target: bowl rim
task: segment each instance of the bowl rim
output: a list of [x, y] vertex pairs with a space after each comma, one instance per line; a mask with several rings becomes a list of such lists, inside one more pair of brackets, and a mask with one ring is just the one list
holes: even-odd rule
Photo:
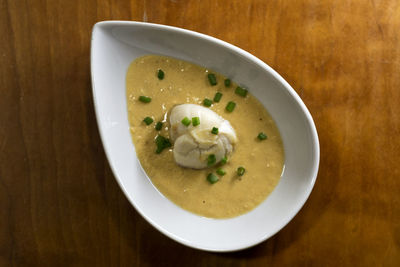
[[[309, 197], [314, 187], [318, 174], [320, 159], [320, 148], [317, 130], [311, 114], [297, 93], [284, 78], [267, 64], [252, 54], [234, 45], [212, 36], [201, 33], [195, 31], [168, 25], [136, 21], [110, 20], [96, 22], [92, 29], [91, 35], [90, 56], [91, 79], [93, 100], [97, 124], [106, 157], [115, 179], [122, 190], [125, 196], [138, 213], [151, 225], [166, 236], [177, 242], [189, 247], [205, 251], [218, 252], [233, 252], [249, 248], [257, 245], [272, 237], [284, 228], [298, 213], [302, 208]], [[304, 193], [303, 199], [294, 206], [293, 211], [288, 217], [285, 223], [278, 227], [270, 234], [263, 235], [256, 241], [244, 244], [236, 245], [226, 248], [212, 248], [196, 244], [181, 238], [175, 234], [166, 230], [160, 225], [147, 216], [133, 201], [130, 197], [119, 176], [114, 166], [110, 161], [111, 157], [110, 152], [104, 145], [106, 139], [105, 134], [101, 126], [99, 106], [96, 95], [95, 81], [93, 69], [94, 55], [94, 40], [96, 36], [96, 32], [106, 26], [137, 26], [153, 28], [180, 33], [204, 40], [225, 48], [234, 52], [261, 67], [274, 77], [283, 87], [286, 91], [299, 106], [305, 117], [312, 137], [313, 151], [312, 149], [313, 156], [312, 163], [311, 180]], [[227, 220], [236, 218], [236, 217], [227, 219]]]

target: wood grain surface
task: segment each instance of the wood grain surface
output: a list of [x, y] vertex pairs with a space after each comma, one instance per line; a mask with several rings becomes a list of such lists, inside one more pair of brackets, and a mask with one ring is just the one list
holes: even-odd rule
[[[116, 0], [0, 0], [0, 266], [400, 266], [400, 2], [395, 0], [316, 0], [280, 1], [179, 0], [171, 1], [143, 0], [134, 1]], [[258, 246], [236, 253], [208, 253], [185, 247], [162, 235], [144, 220], [129, 203], [116, 183], [104, 154], [95, 119], [91, 91], [89, 55], [92, 25], [100, 20], [137, 20], [177, 26], [211, 35], [241, 47], [260, 58], [280, 73], [299, 94], [313, 115], [319, 135], [321, 148], [321, 165], [316, 185], [307, 203], [295, 218], [276, 235]]]

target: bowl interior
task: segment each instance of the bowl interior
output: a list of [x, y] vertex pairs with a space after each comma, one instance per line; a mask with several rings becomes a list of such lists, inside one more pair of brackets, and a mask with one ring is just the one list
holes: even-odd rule
[[[290, 86], [274, 71], [263, 62], [241, 49], [211, 37], [182, 29], [159, 25], [135, 22], [114, 22], [100, 22], [93, 28], [91, 59], [93, 93], [98, 123], [103, 143], [110, 165], [119, 184], [129, 200], [141, 215], [160, 231], [179, 242], [192, 247], [213, 251], [231, 251], [245, 248], [256, 244], [270, 237], [286, 225], [300, 209], [310, 194], [317, 175], [319, 160], [319, 147], [317, 134], [311, 116], [302, 101]], [[285, 167], [281, 180], [275, 190], [264, 202], [251, 212], [232, 219], [212, 219], [201, 217], [181, 209], [160, 194], [150, 181], [142, 169], [136, 156], [129, 129], [125, 95], [125, 77], [127, 69], [132, 60], [146, 54], [160, 54], [188, 61], [213, 69], [247, 87], [251, 93], [257, 97], [268, 110], [276, 122], [283, 139], [285, 151]]]

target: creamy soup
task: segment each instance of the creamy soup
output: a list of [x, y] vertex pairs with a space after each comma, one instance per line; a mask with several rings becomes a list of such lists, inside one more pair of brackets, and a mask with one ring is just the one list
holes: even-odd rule
[[[233, 81], [228, 87], [224, 84], [225, 77], [213, 71], [191, 63], [167, 57], [154, 55], [148, 55], [136, 59], [131, 63], [126, 76], [128, 114], [132, 138], [136, 152], [142, 166], [156, 188], [165, 196], [179, 206], [186, 210], [202, 216], [214, 218], [225, 218], [234, 217], [245, 213], [253, 209], [263, 201], [273, 190], [278, 183], [283, 169], [284, 161], [284, 151], [282, 141], [276, 125], [262, 104], [253, 96], [249, 93], [244, 97], [234, 93], [237, 86]], [[166, 148], [160, 153], [156, 153], [155, 137], [160, 134], [166, 138], [170, 138], [169, 112], [176, 105], [188, 103], [203, 105], [204, 98], [213, 99], [217, 91], [223, 94], [219, 103], [214, 102], [209, 108], [230, 122], [236, 133], [238, 141], [235, 145], [227, 163], [222, 166], [218, 164], [212, 167], [204, 169], [194, 169], [181, 167], [175, 162], [172, 147]], [[213, 184], [208, 181], [207, 177], [211, 172], [218, 177], [219, 181]], [[232, 112], [227, 112], [226, 107], [229, 101], [235, 102], [236, 106]], [[215, 74], [217, 85], [212, 86], [208, 78], [209, 73]], [[151, 98], [150, 102], [146, 103], [139, 100], [139, 96], [146, 96]], [[245, 173], [239, 177], [237, 170], [240, 166], [244, 167]], [[154, 120], [149, 126], [143, 121], [147, 116]], [[264, 141], [257, 137], [260, 132], [265, 133], [267, 137]], [[222, 176], [215, 173], [219, 167], [227, 173]], [[155, 128], [157, 122], [163, 122], [162, 128], [159, 132]], [[157, 74], [160, 69], [164, 72], [164, 78], [160, 79]]]

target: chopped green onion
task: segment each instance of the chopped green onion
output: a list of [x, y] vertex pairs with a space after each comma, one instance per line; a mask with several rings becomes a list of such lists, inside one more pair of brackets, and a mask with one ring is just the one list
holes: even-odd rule
[[219, 130], [217, 129], [219, 128], [213, 127], [211, 131], [212, 134], [217, 135], [218, 135]]
[[171, 143], [169, 139], [164, 137], [160, 135], [158, 135], [155, 140], [157, 146], [156, 153], [159, 154], [166, 148], [171, 147]]
[[239, 176], [243, 176], [245, 172], [245, 168], [243, 167], [239, 167], [237, 170], [237, 175]]
[[183, 118], [181, 122], [182, 122], [183, 125], [188, 126], [190, 125], [191, 121], [188, 117], [184, 117], [186, 118]]
[[151, 98], [146, 96], [139, 96], [139, 101], [144, 102], [142, 103], [147, 103], [151, 102]]
[[247, 90], [243, 88], [238, 86], [235, 90], [235, 92], [238, 96], [239, 95], [243, 97], [246, 97], [248, 91]]
[[150, 125], [153, 121], [154, 120], [150, 117], [145, 117], [143, 121], [144, 121], [146, 125]]
[[213, 101], [215, 102], [219, 102], [222, 96], [222, 93], [218, 92], [217, 92], [214, 97]]
[[165, 74], [164, 73], [161, 69], [159, 69], [157, 75], [157, 76], [159, 80], [163, 80]]
[[231, 112], [235, 109], [236, 103], [232, 101], [228, 102], [228, 103], [226, 107], [226, 110], [229, 112]]
[[211, 100], [207, 98], [206, 97], [203, 101], [203, 105], [207, 107], [210, 107], [212, 104], [213, 103], [212, 100]]
[[213, 86], [217, 85], [217, 83], [216, 76], [213, 74], [211, 73], [207, 75], [208, 77], [209, 83]]
[[231, 84], [231, 80], [229, 79], [225, 79], [224, 81], [225, 87], [229, 87]]
[[225, 165], [227, 162], [227, 157], [225, 156], [221, 159], [220, 163], [221, 165]]
[[218, 168], [216, 171], [217, 174], [221, 176], [225, 175], [226, 173], [226, 171], [222, 170], [224, 169]]
[[198, 117], [192, 117], [192, 125], [194, 126], [198, 126], [200, 123], [200, 118]]
[[216, 156], [214, 154], [210, 154], [207, 159], [207, 165], [210, 166], [215, 164], [216, 162]]
[[213, 184], [219, 181], [219, 179], [215, 174], [211, 173], [210, 172], [207, 176], [208, 183], [209, 181], [212, 185]]
[[157, 122], [155, 128], [157, 131], [160, 131], [162, 128], [163, 123], [161, 122]]
[[260, 132], [257, 137], [259, 140], [263, 140], [267, 139], [267, 135], [265, 133], [261, 132]]

